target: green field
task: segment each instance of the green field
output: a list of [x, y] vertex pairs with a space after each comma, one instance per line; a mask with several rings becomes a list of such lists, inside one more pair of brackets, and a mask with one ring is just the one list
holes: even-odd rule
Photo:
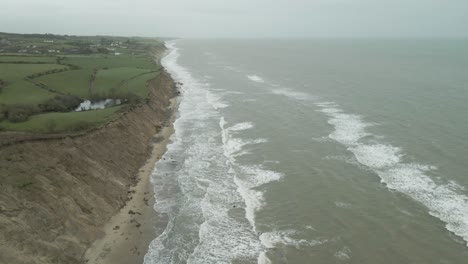
[[67, 68], [66, 66], [55, 64], [16, 64], [0, 63], [0, 79], [4, 80], [8, 82], [12, 83], [16, 81], [24, 79], [26, 76], [43, 72], [55, 69], [60, 69]]
[[13, 123], [6, 121], [0, 122], [0, 126], [7, 130], [14, 131], [22, 131], [44, 133], [55, 132], [78, 131], [92, 127], [98, 126], [106, 123], [114, 118], [114, 114], [124, 106], [116, 106], [106, 109], [89, 111], [79, 112], [57, 113], [46, 113], [32, 116], [27, 121], [19, 123]]
[[36, 105], [57, 95], [40, 88], [29, 82], [22, 80], [13, 83], [4, 88], [0, 95], [0, 104], [8, 105], [21, 103], [22, 104], [31, 104]]
[[63, 62], [67, 64], [71, 64], [76, 65], [82, 68], [99, 69], [104, 68], [108, 68], [129, 67], [156, 70], [160, 67], [148, 56], [142, 56], [122, 55], [118, 56], [112, 55], [91, 55], [87, 56], [79, 55], [76, 56], [66, 56], [66, 58]]
[[0, 56], [0, 61], [1, 63], [6, 62], [19, 62], [38, 63], [46, 63], [55, 64], [57, 59], [56, 57], [48, 56]]
[[141, 75], [138, 76], [129, 80], [122, 85], [122, 86], [118, 88], [118, 91], [125, 93], [126, 92], [130, 92], [135, 94], [143, 98], [147, 98], [148, 96], [148, 90], [146, 86], [148, 81], [156, 77], [159, 73], [160, 72], [151, 72], [153, 73], [148, 73]]
[[93, 70], [89, 69], [80, 69], [78, 70], [74, 70], [68, 71], [47, 75], [45, 75], [35, 79], [38, 82], [42, 83], [46, 85], [50, 88], [65, 94], [73, 95], [79, 97], [83, 99], [89, 98], [89, 94], [90, 80]]
[[[117, 90], [123, 85], [124, 85], [126, 81], [132, 78], [140, 75], [149, 73], [150, 70], [144, 69], [124, 67], [125, 68], [115, 68], [104, 70], [98, 71], [93, 92], [95, 94], [108, 94], [112, 89]], [[146, 86], [141, 87], [146, 90]]]

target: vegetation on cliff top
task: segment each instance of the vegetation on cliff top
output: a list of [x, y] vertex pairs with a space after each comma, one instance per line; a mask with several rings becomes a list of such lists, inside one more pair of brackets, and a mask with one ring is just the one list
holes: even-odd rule
[[162, 42], [156, 39], [144, 38], [104, 37], [99, 36], [87, 37], [31, 34], [27, 35], [0, 33], [0, 130], [20, 131], [41, 133], [70, 132], [81, 130], [104, 124], [113, 119], [116, 113], [125, 106], [115, 106], [108, 109], [79, 112], [72, 111], [84, 100], [121, 99], [128, 104], [142, 102], [148, 98], [147, 82], [157, 76], [161, 68], [150, 53], [164, 49]]

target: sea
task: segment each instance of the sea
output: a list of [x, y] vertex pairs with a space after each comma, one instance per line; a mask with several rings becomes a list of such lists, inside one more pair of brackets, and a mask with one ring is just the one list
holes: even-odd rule
[[325, 39], [197, 40], [183, 39], [167, 42], [168, 54], [161, 62], [178, 84], [181, 94], [171, 143], [152, 175], [156, 201], [154, 208], [161, 219], [165, 219], [145, 256], [144, 264], [190, 263], [194, 264], [291, 263], [305, 264], [312, 263], [399, 264], [468, 263], [468, 39]]

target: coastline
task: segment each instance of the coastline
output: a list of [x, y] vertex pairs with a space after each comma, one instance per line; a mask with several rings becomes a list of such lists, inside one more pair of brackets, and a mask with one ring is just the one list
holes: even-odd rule
[[154, 136], [150, 155], [145, 163], [140, 169], [138, 173], [138, 183], [129, 190], [130, 199], [125, 206], [104, 225], [101, 230], [103, 235], [91, 245], [84, 255], [85, 262], [89, 264], [118, 264], [143, 263], [144, 257], [152, 240], [157, 236], [156, 226], [159, 220], [153, 207], [155, 201], [153, 187], [150, 179], [155, 166], [158, 160], [162, 157], [166, 150], [167, 146], [170, 142], [170, 138], [174, 131], [173, 123], [175, 119], [176, 98], [172, 98], [170, 108], [171, 116], [167, 125], [158, 133]]

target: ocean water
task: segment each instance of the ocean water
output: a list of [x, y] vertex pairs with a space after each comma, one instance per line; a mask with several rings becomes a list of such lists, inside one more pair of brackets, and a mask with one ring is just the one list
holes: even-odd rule
[[162, 233], [151, 242], [144, 264], [187, 263], [199, 264], [220, 263], [425, 263], [468, 263], [468, 60], [468, 40], [333, 40], [180, 40], [167, 43], [170, 52], [162, 61], [174, 79], [182, 83], [174, 135], [165, 155], [158, 163], [152, 177], [156, 195], [155, 209], [167, 222]]

